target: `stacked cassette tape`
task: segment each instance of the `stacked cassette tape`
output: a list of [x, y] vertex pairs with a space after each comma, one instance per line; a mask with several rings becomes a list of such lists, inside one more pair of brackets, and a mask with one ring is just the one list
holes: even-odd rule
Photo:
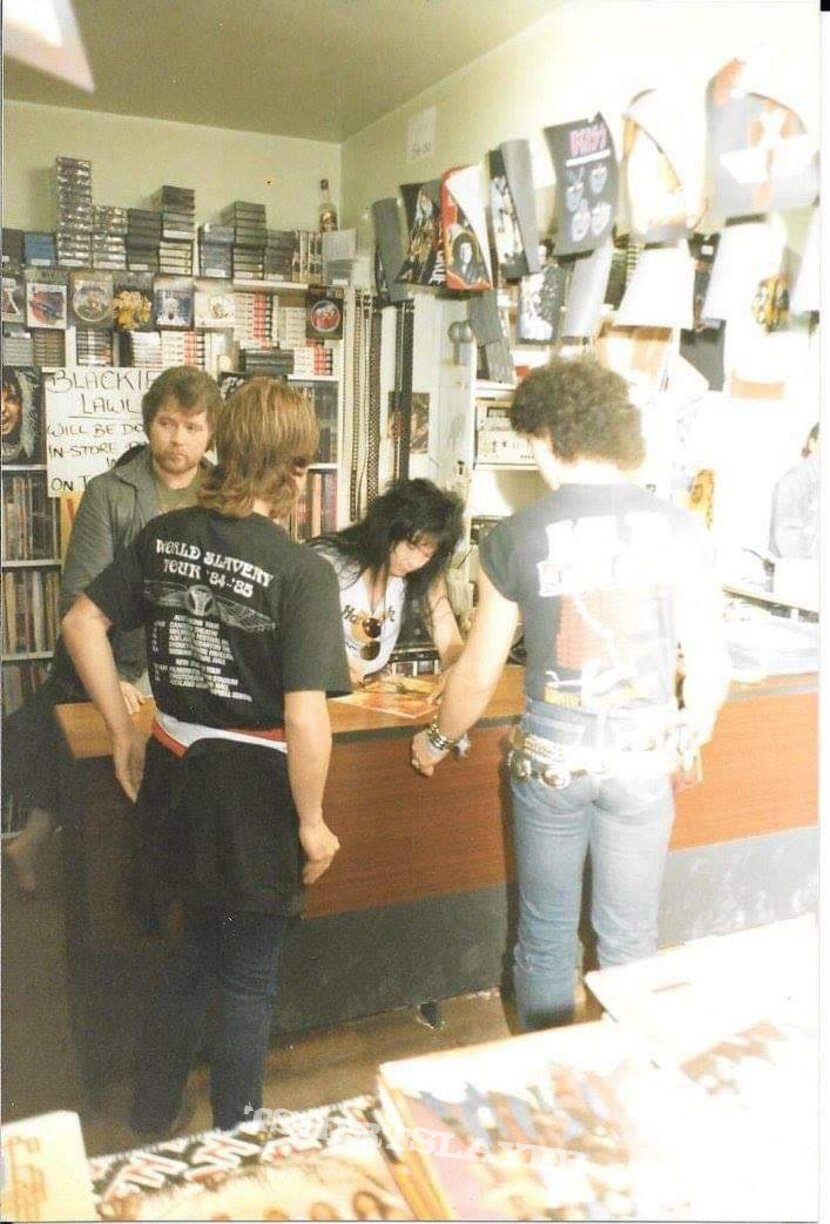
[[93, 268], [119, 270], [127, 268], [126, 236], [128, 232], [128, 216], [126, 208], [109, 206], [93, 206], [92, 263]]
[[213, 223], [206, 223], [199, 227], [199, 275], [206, 278], [231, 278], [233, 273], [232, 251], [234, 239], [234, 230], [232, 226]]
[[265, 261], [264, 254], [267, 242], [266, 212], [265, 205], [242, 201], [235, 201], [223, 211], [221, 217], [222, 224], [233, 227], [232, 267], [234, 280], [263, 280]]
[[193, 244], [195, 237], [195, 189], [163, 185], [156, 201], [160, 204], [162, 233], [159, 245], [159, 270], [166, 274], [191, 276], [193, 272]]
[[127, 231], [125, 241], [128, 268], [135, 272], [159, 272], [159, 249], [162, 233], [162, 212], [151, 210], [129, 208], [127, 212]]
[[89, 267], [91, 262], [94, 215], [92, 196], [92, 178], [91, 161], [59, 155], [55, 158], [54, 173], [58, 218], [55, 239], [57, 262], [62, 267]]
[[265, 278], [283, 282], [292, 282], [298, 269], [299, 249], [296, 231], [283, 231], [267, 230], [267, 238], [264, 250], [264, 274]]

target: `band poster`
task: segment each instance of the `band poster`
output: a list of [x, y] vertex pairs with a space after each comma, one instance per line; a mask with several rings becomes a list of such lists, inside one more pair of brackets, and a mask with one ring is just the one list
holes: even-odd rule
[[618, 179], [617, 163], [611, 133], [601, 114], [597, 113], [593, 119], [563, 124], [544, 129], [556, 176], [556, 218], [557, 222], [556, 255], [578, 254], [593, 251], [611, 234], [616, 214]]
[[440, 287], [446, 285], [446, 275], [440, 205], [441, 182], [437, 179], [421, 184], [403, 184], [400, 189], [404, 201], [409, 237], [403, 264], [397, 276], [397, 280], [406, 283]]
[[688, 197], [694, 189], [692, 183], [686, 182], [680, 164], [684, 139], [691, 145], [687, 135], [691, 117], [688, 112], [678, 115], [661, 91], [647, 90], [634, 97], [625, 112], [624, 124], [623, 177], [630, 234], [635, 241], [646, 243], [664, 243], [686, 238], [702, 210], [702, 202]]
[[484, 204], [482, 196], [480, 169], [476, 164], [452, 169], [445, 172], [441, 181], [441, 214], [444, 238], [447, 288], [459, 290], [484, 290], [492, 288], [492, 281]]
[[749, 66], [738, 60], [732, 60], [721, 68], [708, 84], [706, 98], [708, 149], [713, 213], [726, 219], [774, 211], [786, 211], [811, 205], [817, 199], [820, 184], [817, 143], [795, 111], [776, 98], [762, 94], [763, 82], [751, 80]]
[[490, 208], [496, 256], [502, 276], [508, 281], [541, 271], [538, 253], [539, 238], [536, 220], [529, 141], [513, 140], [502, 144], [488, 154]]

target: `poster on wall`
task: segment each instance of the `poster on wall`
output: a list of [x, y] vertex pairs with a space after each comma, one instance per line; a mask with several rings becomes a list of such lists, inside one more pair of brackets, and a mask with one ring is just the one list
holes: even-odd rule
[[[686, 237], [703, 208], [700, 198], [692, 199], [696, 184], [702, 178], [703, 140], [694, 141], [689, 131], [698, 115], [691, 107], [680, 111], [672, 107], [664, 91], [648, 90], [636, 95], [627, 108], [624, 118], [624, 145], [622, 174], [630, 233], [634, 240], [646, 243], [672, 242]], [[693, 145], [699, 155], [699, 168], [690, 166], [689, 145]]]
[[2, 365], [2, 425], [0, 431], [0, 454], [3, 464], [29, 464], [42, 462], [44, 454], [44, 434], [41, 371], [33, 367], [14, 367]]
[[765, 93], [765, 81], [744, 62], [734, 59], [722, 67], [709, 82], [706, 94], [708, 157], [712, 214], [725, 219], [774, 211], [785, 211], [814, 204], [819, 192], [818, 144], [797, 113], [782, 101]]
[[611, 133], [601, 114], [597, 113], [592, 119], [545, 127], [545, 134], [554, 167], [556, 180], [556, 255], [579, 254], [593, 251], [611, 234], [616, 214], [618, 182], [618, 170]]
[[471, 165], [445, 171], [441, 181], [441, 215], [445, 252], [447, 289], [483, 290], [493, 287], [484, 204], [482, 196], [479, 166]]
[[446, 275], [440, 207], [441, 184], [439, 178], [420, 184], [403, 184], [400, 189], [404, 202], [409, 236], [402, 265], [396, 279], [405, 283], [440, 287], [446, 284]]
[[509, 280], [540, 272], [541, 264], [538, 255], [538, 228], [536, 222], [532, 172], [529, 141], [513, 140], [504, 143], [488, 154], [490, 210], [496, 256], [502, 276]]
[[161, 371], [142, 368], [79, 367], [44, 374], [47, 480], [50, 496], [61, 496], [82, 492], [91, 478], [113, 467], [118, 458], [132, 446], [145, 440], [141, 408], [143, 395]]

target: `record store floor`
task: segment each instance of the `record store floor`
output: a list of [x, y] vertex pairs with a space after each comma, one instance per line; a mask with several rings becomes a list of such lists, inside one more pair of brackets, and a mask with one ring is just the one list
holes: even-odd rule
[[[113, 1083], [99, 1107], [91, 1107], [76, 1077], [64, 985], [63, 926], [59, 834], [54, 836], [43, 857], [37, 895], [22, 899], [6, 862], [3, 866], [2, 1054], [3, 1074], [2, 1116], [5, 1121], [59, 1109], [79, 1112], [89, 1156], [136, 1147], [136, 1141], [126, 1124], [129, 1096], [128, 1082]], [[358, 1020], [330, 1029], [303, 1033], [275, 1042], [270, 1053], [263, 1103], [268, 1108], [302, 1109], [343, 1099], [373, 1090], [379, 1062], [506, 1037], [513, 1021], [497, 990], [445, 1001], [441, 1007], [441, 1028], [431, 1028], [412, 1010], [398, 1010]], [[208, 1077], [205, 1068], [196, 1067], [188, 1085], [196, 1106], [188, 1131], [195, 1132], [211, 1127]], [[596, 1003], [587, 1003], [580, 1018], [593, 1019], [600, 1013]]]

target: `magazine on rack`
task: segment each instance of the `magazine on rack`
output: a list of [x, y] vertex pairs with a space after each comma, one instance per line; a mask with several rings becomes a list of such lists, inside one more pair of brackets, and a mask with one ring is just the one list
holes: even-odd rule
[[105, 1219], [132, 1220], [194, 1220], [413, 1219], [391, 1171], [391, 1164], [384, 1153], [373, 1098], [366, 1096], [303, 1111], [261, 1109], [232, 1131], [214, 1131], [178, 1138], [151, 1147], [90, 1160], [98, 1214]]
[[586, 984], [623, 1029], [642, 1038], [656, 1062], [678, 1069], [705, 1093], [722, 1128], [742, 1136], [742, 1152], [734, 1167], [744, 1169], [743, 1205], [746, 1219], [812, 1219], [817, 1211], [818, 1146], [818, 939], [814, 916], [805, 917], [696, 941], [642, 961], [586, 974]]
[[736, 1218], [730, 1185], [731, 1151], [709, 1123], [709, 1101], [703, 1093], [675, 1070], [655, 1067], [641, 1047], [608, 1020], [536, 1033], [483, 1045], [383, 1064], [378, 1075], [381, 1112], [386, 1136], [427, 1208], [427, 1218], [476, 1220], [711, 1219], [723, 1208], [722, 1219]]

